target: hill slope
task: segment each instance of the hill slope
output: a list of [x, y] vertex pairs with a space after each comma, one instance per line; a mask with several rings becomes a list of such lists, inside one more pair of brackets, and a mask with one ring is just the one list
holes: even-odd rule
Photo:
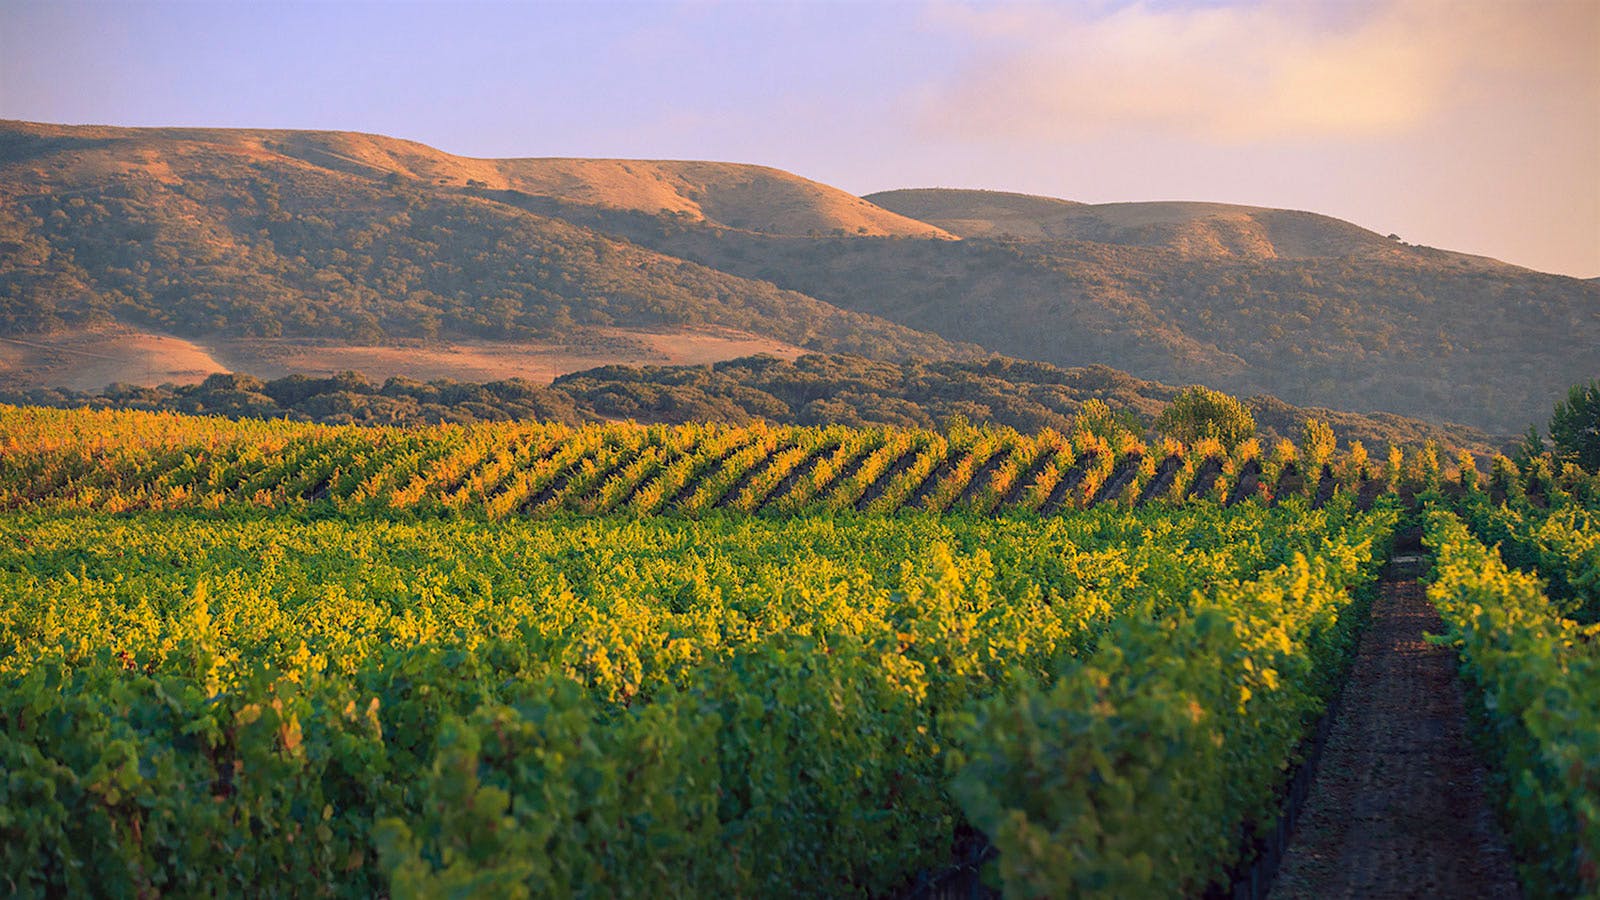
[[886, 208], [936, 224], [960, 236], [1033, 240], [1084, 241], [1171, 250], [1190, 258], [1292, 258], [1349, 257], [1403, 259], [1410, 254], [1403, 244], [1348, 222], [1308, 212], [1202, 202], [1137, 202], [1090, 204], [1003, 192], [938, 189], [907, 189], [872, 194], [865, 198]]
[[[1311, 214], [1210, 204], [1113, 204], [1099, 206], [981, 193], [981, 203], [937, 204], [924, 191], [919, 203], [902, 203], [893, 195], [870, 196], [903, 212], [930, 216], [964, 240], [803, 239], [730, 233], [589, 210], [590, 226], [624, 235], [660, 250], [928, 331], [973, 342], [1005, 355], [1069, 365], [1104, 364], [1168, 383], [1203, 383], [1237, 394], [1273, 394], [1295, 404], [1397, 413], [1510, 433], [1545, 417], [1570, 384], [1600, 372], [1600, 284], [1539, 273], [1484, 258], [1398, 243], [1347, 223]], [[989, 238], [973, 235], [1025, 228], [1073, 237]]]
[[771, 167], [723, 162], [562, 158], [482, 159], [454, 156], [419, 143], [375, 135], [345, 132], [211, 132], [182, 132], [203, 139], [269, 143], [275, 151], [323, 167], [377, 179], [395, 174], [429, 184], [506, 191], [614, 209], [675, 215], [700, 223], [774, 234], [844, 233], [875, 236], [952, 237], [937, 227], [897, 214], [846, 192]]
[[[450, 337], [564, 340], [583, 328], [727, 327], [814, 350], [851, 351], [884, 356], [948, 356], [973, 350], [866, 315], [845, 311], [801, 294], [673, 258], [591, 230], [477, 195], [482, 190], [449, 181], [490, 163], [455, 158], [409, 142], [328, 133], [92, 128], [0, 123], [0, 334], [17, 335], [122, 322], [183, 336], [338, 338], [355, 344]], [[899, 218], [879, 210], [884, 227]]]
[[0, 389], [54, 388], [96, 392], [113, 384], [194, 384], [216, 373], [244, 372], [272, 378], [293, 374], [325, 377], [348, 371], [367, 372], [380, 379], [395, 376], [428, 380], [492, 381], [513, 378], [544, 384], [557, 376], [605, 365], [699, 365], [755, 354], [791, 359], [807, 351], [790, 344], [738, 331], [701, 327], [630, 329], [612, 327], [578, 329], [567, 338], [548, 340], [408, 340], [385, 345], [352, 344], [347, 341], [294, 338], [215, 337], [190, 339], [124, 326], [111, 326], [20, 337], [0, 337]]
[[888, 359], [965, 357], [984, 350], [1066, 366], [1105, 365], [1167, 383], [1205, 383], [1236, 394], [1271, 394], [1298, 405], [1390, 412], [1510, 433], [1545, 417], [1570, 384], [1600, 372], [1600, 283], [1537, 273], [1483, 258], [1403, 244], [1347, 222], [1303, 212], [1199, 203], [1088, 204], [996, 192], [915, 190], [856, 197], [773, 169], [718, 163], [462, 158], [403, 140], [333, 132], [124, 129], [0, 123], [0, 338], [121, 323], [211, 346], [243, 340], [443, 345], [482, 340], [587, 346], [600, 343], [605, 329], [663, 333], [720, 329], [733, 346], [754, 341]]
[[945, 230], [889, 211], [843, 191], [772, 168], [752, 165], [687, 161], [556, 159], [517, 159], [496, 161], [507, 188], [534, 196], [585, 204], [650, 213], [664, 212], [705, 224], [764, 233], [789, 235], [842, 234], [882, 237], [952, 238]]

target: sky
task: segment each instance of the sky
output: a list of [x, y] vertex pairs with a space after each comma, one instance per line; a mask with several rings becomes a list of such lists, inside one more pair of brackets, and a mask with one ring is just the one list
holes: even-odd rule
[[79, 124], [338, 129], [399, 136], [467, 156], [557, 156], [713, 159], [771, 165], [860, 194], [900, 187], [963, 187], [1018, 191], [1083, 201], [1206, 200], [1319, 211], [1413, 243], [1491, 256], [1547, 272], [1600, 277], [1600, 0], [1451, 0], [963, 2], [892, 0], [488, 2], [0, 1], [0, 118]]

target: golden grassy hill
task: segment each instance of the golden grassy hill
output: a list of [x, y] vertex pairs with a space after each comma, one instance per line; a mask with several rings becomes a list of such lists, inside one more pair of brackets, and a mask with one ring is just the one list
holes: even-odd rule
[[1105, 365], [1169, 384], [1200, 383], [1239, 395], [1269, 394], [1302, 406], [1393, 412], [1440, 422], [1463, 422], [1506, 435], [1545, 420], [1571, 385], [1600, 373], [1600, 283], [1541, 273], [1484, 258], [1400, 243], [1352, 224], [1313, 214], [1215, 204], [1083, 204], [991, 192], [909, 191], [869, 195], [869, 199], [909, 215], [923, 216], [963, 237], [960, 241], [805, 240], [615, 222], [605, 227], [666, 253], [774, 283], [832, 303], [1016, 357], [1067, 366]]
[[960, 237], [993, 238], [1007, 236], [1030, 240], [1050, 239], [1055, 225], [1085, 205], [1075, 201], [1000, 191], [940, 189], [897, 189], [867, 195], [866, 199], [907, 216], [934, 224]]
[[[23, 338], [123, 325], [216, 345], [237, 339], [341, 341], [350, 345], [481, 340], [530, 343], [541, 348], [591, 344], [609, 329], [660, 334], [736, 333], [787, 347], [885, 356], [966, 354], [975, 350], [865, 314], [850, 312], [759, 280], [723, 273], [509, 203], [502, 197], [531, 198], [532, 177], [495, 175], [500, 169], [542, 171], [536, 161], [499, 162], [455, 157], [412, 142], [333, 132], [79, 127], [0, 121], [0, 336]], [[886, 229], [899, 218], [888, 212], [829, 219], [827, 208], [876, 209], [841, 192], [818, 185], [808, 189], [821, 198], [790, 220]], [[737, 210], [748, 197], [757, 167], [726, 167], [733, 173], [716, 182], [725, 199], [701, 198], [708, 208]], [[679, 359], [652, 352], [584, 359], [589, 363]], [[599, 177], [592, 182], [627, 195], [620, 182]], [[730, 356], [753, 346], [742, 338], [727, 343]], [[805, 186], [801, 178], [770, 176], [770, 182]], [[711, 184], [718, 167], [705, 164], [703, 183]], [[523, 186], [494, 190], [486, 179]]]
[[[841, 234], [951, 239], [952, 235], [932, 225], [889, 211], [841, 190], [770, 167], [722, 162], [559, 158], [483, 159], [456, 156], [413, 141], [355, 132], [168, 128], [143, 129], [0, 122], [0, 161], [18, 161], [18, 156], [46, 156], [67, 182], [142, 175], [176, 184], [185, 163], [225, 155], [243, 163], [293, 164], [381, 180], [394, 175], [436, 186], [511, 191], [578, 204], [653, 214], [676, 214], [696, 222], [743, 230], [786, 235]], [[58, 152], [68, 152], [64, 168]]]
[[565, 201], [649, 213], [674, 213], [711, 225], [778, 235], [845, 234], [878, 237], [953, 238], [945, 230], [889, 211], [843, 191], [769, 167], [715, 162], [571, 159], [518, 159], [496, 161], [509, 189]]
[[700, 223], [769, 234], [798, 235], [839, 233], [880, 237], [953, 238], [942, 229], [890, 211], [841, 190], [775, 168], [748, 164], [702, 161], [559, 158], [480, 159], [455, 156], [415, 142], [352, 132], [243, 133], [270, 135], [279, 151], [319, 165], [381, 176], [393, 172], [430, 183], [457, 186], [469, 184], [491, 191], [512, 191], [569, 203], [652, 214], [675, 214]]
[[[1297, 259], [1348, 258], [1407, 260], [1419, 258], [1427, 252], [1345, 221], [1315, 213], [1219, 203], [1175, 201], [1090, 204], [1022, 194], [979, 190], [909, 189], [869, 194], [867, 199], [886, 208], [935, 224], [961, 237], [1002, 238], [1036, 241], [1079, 241], [1170, 250], [1189, 258]], [[1505, 265], [1477, 257], [1451, 253], [1464, 265]]]
[[664, 366], [705, 365], [757, 354], [791, 360], [805, 352], [793, 345], [743, 332], [713, 328], [638, 329], [581, 328], [559, 340], [491, 340], [412, 341], [391, 345], [368, 345], [297, 338], [232, 338], [217, 334], [189, 339], [118, 325], [49, 333], [0, 337], [0, 389], [19, 391], [53, 388], [92, 393], [113, 385], [195, 384], [214, 374], [240, 372], [271, 378], [297, 374], [324, 377], [355, 370], [379, 381], [392, 377], [480, 382], [514, 379], [544, 384], [562, 375], [608, 365]]

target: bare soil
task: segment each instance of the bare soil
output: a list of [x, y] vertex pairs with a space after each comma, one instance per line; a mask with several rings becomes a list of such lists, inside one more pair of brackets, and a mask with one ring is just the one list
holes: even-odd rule
[[1001, 447], [978, 468], [954, 504], [964, 506], [972, 504], [978, 495], [989, 483], [993, 479], [994, 475], [1010, 456], [1012, 451], [1005, 447]]
[[1513, 858], [1485, 800], [1486, 772], [1469, 741], [1462, 692], [1452, 650], [1425, 642], [1424, 633], [1441, 633], [1445, 627], [1416, 580], [1420, 558], [1397, 556], [1362, 640], [1310, 795], [1272, 889], [1271, 898], [1519, 898]]
[[1260, 478], [1262, 470], [1259, 460], [1254, 458], [1247, 461], [1240, 471], [1239, 476], [1227, 498], [1225, 505], [1232, 506], [1243, 501], [1247, 497], [1254, 496], [1259, 493]]
[[1209, 457], [1200, 466], [1191, 485], [1187, 496], [1193, 498], [1201, 498], [1209, 496], [1211, 490], [1222, 473], [1222, 461], [1215, 457]]
[[1041, 515], [1054, 512], [1068, 503], [1072, 492], [1083, 479], [1089, 469], [1096, 461], [1095, 454], [1086, 454], [1062, 475], [1060, 479], [1040, 508]]
[[1170, 487], [1182, 465], [1182, 460], [1179, 456], [1173, 455], [1167, 457], [1161, 461], [1154, 476], [1146, 485], [1140, 495], [1138, 502], [1142, 504], [1149, 502], [1155, 498], [1164, 496]]
[[858, 511], [864, 511], [874, 501], [903, 473], [912, 466], [924, 451], [914, 447], [905, 452], [888, 467], [883, 472], [865, 491], [857, 501], [854, 508]]
[[1116, 467], [1099, 489], [1092, 500], [1090, 505], [1097, 505], [1119, 497], [1134, 478], [1142, 461], [1142, 456], [1129, 455], [1117, 463]]

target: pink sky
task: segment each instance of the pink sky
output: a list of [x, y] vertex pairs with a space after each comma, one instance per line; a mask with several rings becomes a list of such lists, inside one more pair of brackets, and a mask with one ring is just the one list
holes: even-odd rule
[[1422, 244], [1493, 256], [1541, 270], [1584, 277], [1600, 276], [1600, 2], [1386, 0], [1329, 3], [507, 2], [96, 3], [0, 0], [0, 117], [72, 123], [345, 128], [406, 137], [465, 155], [702, 158], [770, 164], [859, 193], [913, 186], [983, 187], [1093, 201], [1195, 199], [1314, 210]]

